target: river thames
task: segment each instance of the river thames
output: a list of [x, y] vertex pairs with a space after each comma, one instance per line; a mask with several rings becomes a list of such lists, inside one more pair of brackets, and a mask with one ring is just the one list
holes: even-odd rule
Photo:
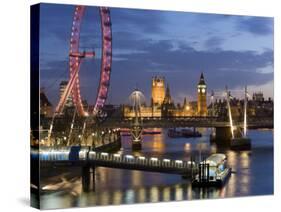
[[249, 130], [248, 136], [252, 139], [252, 149], [249, 151], [232, 151], [228, 149], [219, 149], [209, 143], [209, 130], [203, 130], [203, 136], [199, 138], [168, 138], [166, 129], [161, 129], [162, 133], [154, 135], [147, 135], [143, 137], [142, 151], [138, 152], [131, 152], [130, 137], [122, 137], [122, 148], [119, 153], [185, 160], [189, 160], [191, 156], [199, 160], [213, 153], [225, 153], [227, 156], [227, 163], [232, 169], [232, 175], [223, 188], [192, 188], [190, 181], [185, 179], [177, 175], [127, 170], [98, 167], [96, 170], [95, 183], [95, 191], [83, 192], [79, 168], [70, 168], [50, 171], [59, 174], [52, 174], [48, 177], [41, 179], [41, 188], [46, 187], [50, 188], [52, 191], [42, 193], [41, 198], [41, 207], [45, 209], [75, 207], [83, 207], [99, 205], [112, 205], [168, 201], [194, 200], [197, 199], [211, 199], [260, 195], [268, 195], [273, 194], [273, 130]]

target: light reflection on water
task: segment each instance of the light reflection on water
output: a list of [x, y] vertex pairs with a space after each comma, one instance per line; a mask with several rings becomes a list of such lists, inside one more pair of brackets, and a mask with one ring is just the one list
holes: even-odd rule
[[[150, 202], [199, 199], [232, 197], [239, 196], [273, 194], [273, 135], [272, 131], [259, 131], [255, 130], [249, 131], [249, 135], [252, 139], [252, 151], [240, 151], [221, 150], [209, 144], [209, 132], [204, 132], [205, 136], [198, 138], [179, 138], [171, 139], [166, 136], [166, 131], [163, 130], [163, 134], [146, 136], [144, 138], [142, 151], [134, 153], [131, 152], [130, 137], [123, 137], [122, 144], [123, 147], [120, 153], [137, 155], [154, 156], [162, 158], [180, 159], [189, 160], [192, 154], [197, 160], [200, 154], [206, 156], [215, 152], [223, 152], [227, 155], [228, 161], [228, 165], [233, 169], [233, 173], [225, 186], [221, 189], [211, 188], [192, 188], [189, 181], [181, 178], [181, 176], [158, 173], [135, 171], [97, 167], [96, 172], [95, 190], [86, 193], [82, 191], [81, 180], [79, 176], [80, 170], [73, 168], [68, 175], [63, 171], [55, 177], [43, 180], [42, 185], [53, 185], [52, 181], [57, 180], [60, 186], [58, 191], [46, 193], [42, 194], [41, 207], [46, 209], [51, 208], [60, 208], [80, 206], [107, 205], [113, 204], [115, 205]], [[63, 173], [68, 179], [63, 182], [60, 179]]]

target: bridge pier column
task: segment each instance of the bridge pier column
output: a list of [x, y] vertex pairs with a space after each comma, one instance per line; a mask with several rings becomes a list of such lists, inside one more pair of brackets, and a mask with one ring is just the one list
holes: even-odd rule
[[231, 136], [231, 131], [230, 127], [216, 127], [215, 130], [215, 134], [212, 134], [210, 137], [210, 142], [212, 143], [216, 143], [218, 147], [219, 146], [230, 146], [231, 142], [232, 134]]
[[131, 131], [132, 139], [132, 150], [141, 150], [142, 148], [142, 127], [139, 125], [135, 126], [133, 126]]
[[95, 191], [95, 168], [93, 165], [92, 167], [88, 165], [87, 165], [83, 167], [82, 168], [82, 183], [83, 191], [87, 192], [91, 190]]
[[92, 146], [91, 144], [92, 148], [94, 148], [96, 147], [96, 145], [93, 135], [92, 138]]

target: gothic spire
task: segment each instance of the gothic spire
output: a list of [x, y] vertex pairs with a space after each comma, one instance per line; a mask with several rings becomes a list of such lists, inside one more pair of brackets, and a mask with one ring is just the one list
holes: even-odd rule
[[204, 78], [203, 72], [201, 72], [200, 79], [198, 85], [206, 85]]

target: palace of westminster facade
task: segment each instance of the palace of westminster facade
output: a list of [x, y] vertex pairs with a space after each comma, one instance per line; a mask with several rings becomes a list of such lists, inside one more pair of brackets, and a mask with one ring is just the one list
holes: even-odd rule
[[[202, 72], [200, 78], [197, 88], [197, 101], [193, 101], [187, 102], [186, 97], [182, 105], [175, 105], [172, 99], [169, 86], [165, 84], [165, 78], [158, 76], [152, 78], [151, 101], [150, 106], [142, 105], [140, 113], [142, 117], [157, 117], [180, 116], [207, 116], [207, 88], [204, 77]], [[123, 117], [134, 117], [134, 112], [131, 106], [124, 106], [123, 111]]]

